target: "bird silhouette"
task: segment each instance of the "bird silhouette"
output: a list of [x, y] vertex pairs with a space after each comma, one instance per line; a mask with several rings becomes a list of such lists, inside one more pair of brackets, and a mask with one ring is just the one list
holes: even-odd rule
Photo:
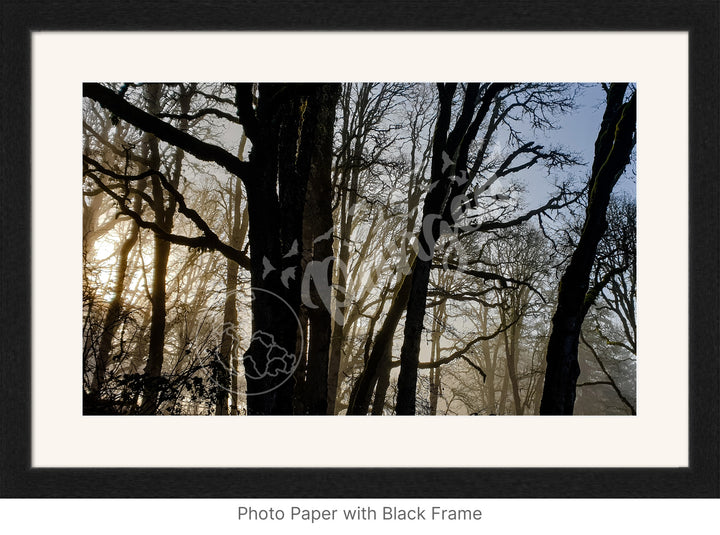
[[263, 260], [263, 269], [264, 267], [262, 278], [265, 279], [267, 275], [271, 272], [275, 270], [274, 266], [273, 266], [267, 258], [268, 257], [264, 257]]
[[299, 241], [295, 240], [292, 245], [290, 249], [286, 255], [282, 258], [289, 258], [289, 257], [297, 255], [299, 251], [298, 242]]
[[443, 151], [442, 155], [443, 163], [442, 171], [445, 172], [446, 169], [454, 164], [453, 160], [451, 160], [449, 154], [448, 156], [447, 152]]
[[283, 285], [287, 288], [289, 288], [289, 281], [290, 279], [294, 279], [295, 275], [294, 275], [296, 267], [289, 267], [284, 270], [281, 274], [281, 281]]

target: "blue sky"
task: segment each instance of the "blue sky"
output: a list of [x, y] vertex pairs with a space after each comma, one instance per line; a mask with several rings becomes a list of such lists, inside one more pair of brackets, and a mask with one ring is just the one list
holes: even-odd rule
[[[598, 82], [597, 84], [585, 84], [576, 99], [576, 109], [566, 115], [557, 118], [558, 129], [543, 133], [537, 133], [534, 138], [537, 143], [549, 146], [561, 146], [571, 152], [578, 154], [586, 165], [569, 167], [564, 171], [559, 171], [548, 177], [545, 169], [538, 167], [529, 170], [526, 174], [528, 186], [528, 203], [532, 207], [542, 204], [546, 200], [549, 191], [548, 186], [554, 178], [561, 179], [565, 176], [572, 176], [579, 182], [587, 182], [594, 154], [594, 144], [600, 127], [605, 106], [605, 93]], [[625, 174], [619, 181], [615, 188], [615, 192], [625, 192], [635, 197], [635, 182]], [[635, 162], [631, 162], [629, 169]]]

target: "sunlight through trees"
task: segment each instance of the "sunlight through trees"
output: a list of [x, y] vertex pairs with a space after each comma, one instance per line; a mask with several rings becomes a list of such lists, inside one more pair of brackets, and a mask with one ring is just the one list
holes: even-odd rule
[[[634, 414], [636, 347], [635, 86], [631, 84], [503, 83], [89, 83], [84, 85], [83, 202], [84, 414], [233, 415], [461, 415]], [[567, 132], [583, 131], [594, 146]]]

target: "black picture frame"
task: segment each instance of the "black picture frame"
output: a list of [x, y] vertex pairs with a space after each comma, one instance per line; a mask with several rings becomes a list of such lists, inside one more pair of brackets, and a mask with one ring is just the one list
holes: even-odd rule
[[[329, 0], [300, 1], [125, 1], [121, 3], [86, 1], [67, 3], [6, 0], [1, 6], [2, 56], [2, 87], [0, 215], [2, 234], [0, 242], [0, 359], [0, 497], [175, 497], [190, 498], [291, 497], [425, 497], [430, 498], [531, 497], [720, 497], [720, 437], [718, 276], [720, 243], [718, 236], [718, 135], [720, 3], [710, 0], [578, 2], [559, 0], [541, 2], [403, 1], [341, 2]], [[690, 158], [689, 407], [689, 468], [592, 468], [523, 469], [519, 468], [305, 468], [202, 469], [196, 468], [97, 468], [31, 468], [31, 272], [31, 120], [31, 33], [37, 31], [85, 31], [127, 31], [357, 30], [438, 31], [685, 31], [689, 32], [690, 64]], [[668, 87], [668, 106], [672, 106], [673, 87]]]

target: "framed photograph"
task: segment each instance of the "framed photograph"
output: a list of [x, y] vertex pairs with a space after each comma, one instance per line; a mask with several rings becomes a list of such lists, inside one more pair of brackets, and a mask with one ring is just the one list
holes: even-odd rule
[[621, 3], [583, 8], [567, 2], [533, 9], [521, 2], [480, 7], [421, 1], [412, 12], [393, 4], [337, 8], [334, 4], [236, 3], [209, 8], [201, 26], [166, 3], [89, 10], [29, 3], [3, 8], [3, 157], [2, 404], [0, 496], [13, 497], [718, 497], [718, 173], [718, 5], [699, 2], [656, 2], [651, 13]]

